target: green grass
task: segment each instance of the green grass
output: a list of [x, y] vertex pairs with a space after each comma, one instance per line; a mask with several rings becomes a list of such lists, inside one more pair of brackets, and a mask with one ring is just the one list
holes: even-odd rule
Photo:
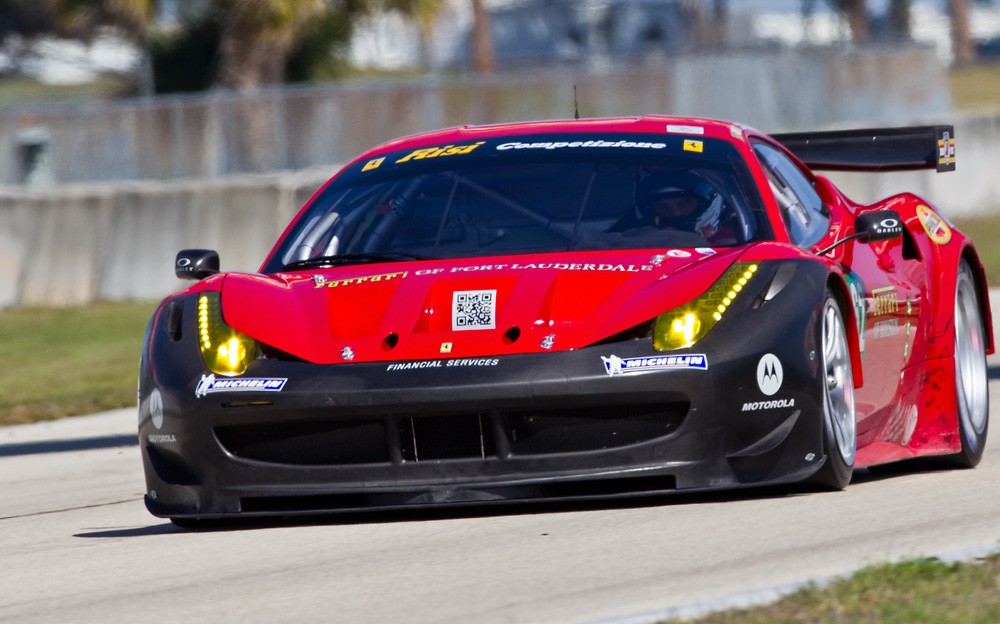
[[923, 559], [868, 567], [847, 579], [839, 580], [824, 588], [807, 587], [773, 604], [755, 608], [720, 612], [698, 619], [684, 621], [706, 624], [856, 623], [861, 624], [983, 624], [1000, 622], [1000, 556], [995, 555], [980, 561], [963, 563], [945, 563], [935, 559]]
[[975, 243], [985, 270], [988, 284], [993, 286], [1000, 287], [1000, 238], [1000, 215], [984, 215], [984, 216], [953, 218], [953, 223], [964, 233], [972, 236]]
[[948, 72], [953, 102], [956, 109], [966, 111], [977, 110], [1000, 109], [1000, 63], [985, 63], [953, 68]]
[[145, 327], [156, 305], [150, 302], [129, 302], [125, 303], [101, 303], [83, 307], [51, 309], [16, 309], [0, 310], [0, 410], [0, 425], [24, 423], [90, 413], [135, 405], [138, 363]]
[[127, 78], [109, 75], [100, 77], [94, 81], [80, 84], [60, 85], [49, 85], [30, 78], [20, 77], [10, 77], [0, 78], [0, 106], [7, 105], [46, 102], [57, 102], [115, 98], [127, 92], [132, 88], [131, 83]]

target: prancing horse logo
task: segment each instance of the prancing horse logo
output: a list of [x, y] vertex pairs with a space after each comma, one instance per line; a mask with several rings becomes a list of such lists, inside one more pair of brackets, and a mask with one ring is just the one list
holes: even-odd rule
[[760, 360], [757, 367], [757, 379], [758, 385], [762, 393], [768, 396], [773, 396], [781, 387], [783, 379], [783, 370], [780, 361], [775, 355], [768, 353], [763, 356]]

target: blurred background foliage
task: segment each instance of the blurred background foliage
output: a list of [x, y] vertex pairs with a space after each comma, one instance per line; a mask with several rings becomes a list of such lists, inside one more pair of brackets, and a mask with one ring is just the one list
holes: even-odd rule
[[[19, 62], [30, 58], [36, 43], [50, 37], [88, 42], [109, 34], [136, 47], [140, 59], [128, 85], [114, 95], [137, 95], [200, 91], [216, 87], [244, 90], [284, 82], [333, 80], [352, 75], [347, 50], [358, 19], [392, 13], [420, 28], [420, 57], [425, 59], [436, 21], [449, 4], [449, 0], [3, 0], [0, 4], [0, 50], [10, 59], [4, 72], [16, 76]], [[855, 43], [907, 39], [911, 36], [913, 0], [797, 0], [804, 20], [821, 10], [839, 13]], [[676, 0], [700, 46], [713, 48], [737, 3], [733, 0]], [[940, 0], [951, 23], [952, 56], [956, 65], [975, 62], [978, 49], [970, 31], [971, 9], [976, 4], [993, 4], [992, 0]], [[470, 35], [470, 65], [477, 73], [492, 73], [496, 64], [490, 25], [490, 3], [486, 0], [467, 0], [473, 19]]]
[[[154, 93], [193, 92], [219, 87], [243, 90], [284, 82], [331, 80], [349, 74], [345, 51], [356, 18], [392, 11], [419, 25], [427, 37], [434, 19], [445, 4], [444, 0], [181, 0], [171, 4], [181, 6], [177, 19], [165, 25], [158, 17], [161, 0], [5, 0], [0, 3], [0, 38], [14, 68], [6, 73], [16, 73], [19, 61], [29, 58], [36, 43], [43, 38], [74, 39], [88, 44], [99, 36], [108, 34], [137, 46], [142, 57], [129, 94], [150, 95]], [[477, 16], [485, 16], [481, 0], [471, 0]]]

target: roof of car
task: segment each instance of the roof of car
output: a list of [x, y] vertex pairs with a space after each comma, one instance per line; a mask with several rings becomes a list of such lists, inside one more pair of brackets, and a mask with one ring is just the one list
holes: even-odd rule
[[671, 135], [688, 135], [731, 140], [742, 140], [747, 127], [727, 121], [700, 118], [648, 115], [650, 116], [532, 121], [460, 126], [416, 134], [392, 140], [378, 146], [366, 153], [364, 158], [374, 154], [415, 147], [460, 141], [494, 138], [515, 135], [595, 132], [626, 132]]

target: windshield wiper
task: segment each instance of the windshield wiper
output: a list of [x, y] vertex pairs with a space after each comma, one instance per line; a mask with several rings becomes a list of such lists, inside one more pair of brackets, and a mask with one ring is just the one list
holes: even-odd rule
[[322, 256], [289, 262], [285, 265], [284, 269], [296, 269], [339, 266], [374, 263], [404, 261], [425, 260], [430, 258], [412, 254], [393, 252], [384, 252], [380, 253], [364, 253]]

